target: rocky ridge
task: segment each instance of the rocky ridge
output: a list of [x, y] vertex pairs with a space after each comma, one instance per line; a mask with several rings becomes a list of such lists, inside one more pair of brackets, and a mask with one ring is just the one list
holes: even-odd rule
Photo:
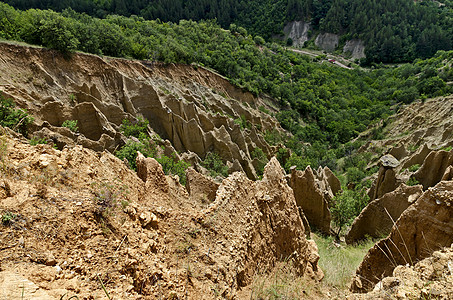
[[[251, 181], [243, 173], [235, 172], [219, 185], [214, 201], [191, 194], [174, 178], [164, 174], [160, 165], [153, 158], [137, 157], [138, 173], [132, 172], [117, 158], [108, 152], [98, 152], [78, 146], [57, 151], [48, 145], [32, 146], [6, 132], [0, 137], [5, 150], [2, 154], [2, 182], [0, 190], [0, 210], [9, 220], [2, 220], [0, 246], [0, 290], [9, 292], [13, 276], [16, 283], [24, 282], [30, 292], [26, 297], [40, 293], [49, 299], [59, 299], [64, 294], [85, 299], [106, 297], [100, 283], [104, 284], [111, 297], [118, 299], [212, 299], [219, 296], [233, 300], [238, 291], [250, 285], [258, 268], [264, 272], [271, 272], [282, 258], [292, 265], [298, 274], [313, 282], [321, 281], [323, 274], [317, 265], [319, 257], [314, 242], [305, 239], [305, 232], [291, 187], [287, 185], [283, 170], [276, 159], [272, 158], [265, 168], [262, 181]], [[192, 189], [203, 181], [194, 181]]]

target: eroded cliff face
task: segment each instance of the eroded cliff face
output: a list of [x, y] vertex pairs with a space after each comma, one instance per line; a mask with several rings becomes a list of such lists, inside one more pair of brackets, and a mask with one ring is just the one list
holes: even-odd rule
[[[271, 273], [281, 260], [287, 261], [306, 282], [312, 284], [324, 277], [317, 264], [319, 257], [315, 243], [305, 238], [305, 232], [292, 190], [287, 184], [283, 170], [276, 159], [272, 158], [265, 168], [262, 181], [251, 181], [242, 173], [234, 172], [218, 186], [214, 199], [207, 199], [202, 194], [190, 193], [174, 178], [164, 174], [161, 166], [153, 158], [137, 157], [138, 173], [131, 171], [119, 159], [108, 152], [98, 152], [79, 146], [57, 150], [48, 145], [32, 146], [0, 128], [2, 149], [2, 175], [0, 183], [0, 214], [11, 216], [0, 224], [2, 235], [0, 242], [0, 294], [8, 299], [19, 298], [20, 285], [24, 286], [26, 296], [38, 299], [61, 299], [62, 295], [77, 296], [81, 299], [105, 298], [105, 294], [100, 284], [101, 279], [112, 299], [237, 299], [239, 290], [252, 284], [257, 272]], [[191, 191], [200, 191], [206, 183], [202, 180], [192, 180]]]
[[[13, 98], [19, 107], [27, 109], [35, 118], [35, 134], [41, 137], [51, 138], [61, 149], [64, 145], [79, 144], [97, 151], [107, 150], [112, 151], [125, 142], [124, 138], [118, 131], [123, 119], [133, 119], [141, 115], [149, 120], [151, 128], [164, 139], [168, 139], [177, 152], [193, 152], [201, 159], [210, 151], [218, 152], [222, 159], [236, 170], [243, 170], [249, 178], [256, 179], [256, 173], [252, 164], [251, 151], [258, 147], [270, 158], [275, 150], [267, 144], [263, 137], [265, 130], [281, 130], [277, 120], [257, 109], [261, 106], [271, 108], [261, 99], [230, 84], [226, 79], [215, 73], [200, 67], [185, 65], [166, 65], [148, 62], [102, 57], [78, 53], [67, 59], [57, 52], [51, 50], [0, 43], [0, 91], [7, 96]], [[80, 134], [76, 135], [60, 127], [65, 120], [78, 120]], [[250, 124], [249, 128], [243, 129], [233, 121], [242, 117]]]

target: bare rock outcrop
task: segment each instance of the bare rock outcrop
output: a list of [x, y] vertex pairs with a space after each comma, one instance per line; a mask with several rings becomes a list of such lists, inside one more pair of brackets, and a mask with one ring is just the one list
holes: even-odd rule
[[448, 168], [453, 165], [453, 151], [448, 152], [443, 150], [439, 151], [432, 151], [425, 159], [423, 164], [419, 170], [411, 176], [423, 185], [423, 188], [426, 189], [435, 185], [445, 176], [446, 179], [449, 179], [448, 172], [449, 174], [450, 170], [447, 171]]
[[[319, 257], [315, 243], [305, 240], [305, 230], [300, 217], [292, 189], [287, 185], [283, 170], [274, 156], [266, 166], [264, 171], [263, 180], [254, 182], [247, 179], [242, 173], [236, 172], [223, 181], [218, 190], [216, 200], [205, 210], [201, 214], [198, 221], [204, 223], [212, 220], [209, 227], [215, 227], [219, 237], [225, 237], [224, 243], [211, 246], [211, 253], [220, 264], [228, 268], [226, 282], [230, 282], [232, 288], [236, 289], [250, 284], [258, 266], [262, 270], [272, 270], [280, 256], [292, 262], [298, 274], [307, 276], [316, 280], [322, 279], [323, 274], [317, 263]], [[229, 224], [234, 220], [234, 227]]]
[[357, 292], [363, 292], [370, 291], [379, 280], [387, 276], [391, 276], [394, 269], [397, 265], [413, 264], [419, 260], [427, 257], [436, 250], [452, 245], [453, 239], [453, 181], [442, 181], [434, 187], [428, 188], [416, 202], [404, 211], [393, 227], [389, 236], [377, 243], [374, 247], [370, 249], [356, 272], [356, 276], [352, 283], [351, 290]]
[[[308, 166], [303, 172], [292, 168], [291, 179], [291, 187], [293, 190], [297, 205], [302, 208], [303, 212], [307, 219], [311, 227], [316, 228], [322, 232], [330, 235], [330, 228], [331, 216], [329, 208], [329, 202], [331, 199], [328, 192], [330, 189], [330, 194], [333, 194], [330, 188], [321, 189], [319, 182], [310, 166]], [[326, 185], [327, 181], [321, 181], [322, 185]]]
[[188, 168], [186, 171], [186, 182], [187, 180], [186, 187], [188, 192], [191, 198], [195, 198], [202, 201], [207, 202], [211, 202], [215, 200], [217, 190], [219, 186], [213, 179], [209, 177], [199, 173], [193, 168]]
[[18, 274], [13, 272], [4, 271], [0, 273], [0, 299], [19, 299], [32, 300], [30, 299], [39, 300], [50, 300], [57, 299], [47, 294], [44, 290], [40, 288], [35, 284], [24, 277]]
[[345, 53], [349, 53], [353, 59], [357, 59], [364, 58], [365, 56], [365, 46], [362, 40], [353, 39], [346, 42], [344, 47], [343, 48], [343, 52]]
[[387, 277], [380, 281], [371, 292], [364, 294], [355, 294], [348, 299], [373, 299], [431, 299], [451, 299], [453, 295], [453, 279], [451, 265], [453, 261], [453, 245], [434, 252], [431, 256], [419, 262], [413, 266], [405, 266], [401, 265], [395, 268], [391, 277]]
[[145, 182], [147, 189], [157, 189], [163, 192], [167, 193], [169, 188], [168, 183], [161, 165], [153, 158], [145, 158], [139, 151], [136, 159], [137, 171], [137, 176]]
[[338, 47], [339, 41], [339, 37], [337, 34], [329, 33], [321, 33], [316, 37], [315, 41], [315, 45], [326, 51], [331, 52], [332, 52]]
[[310, 23], [307, 23], [303, 21], [293, 21], [285, 25], [283, 32], [284, 32], [286, 37], [292, 39], [293, 43], [293, 46], [297, 47], [301, 47], [305, 45], [304, 44], [309, 38], [309, 31], [311, 30], [311, 26]]
[[369, 198], [370, 196], [370, 201], [381, 197], [385, 194], [394, 190], [398, 187], [401, 182], [396, 175], [395, 168], [399, 166], [399, 161], [390, 154], [382, 156], [379, 163], [380, 166], [378, 175], [368, 193]]
[[422, 192], [422, 185], [412, 186], [408, 186], [402, 183], [398, 188], [391, 192], [387, 193], [383, 196], [370, 202], [362, 211], [358, 217], [354, 221], [350, 229], [345, 238], [346, 239], [346, 243], [351, 244], [363, 239], [367, 236], [377, 238], [388, 235], [394, 223], [406, 209], [416, 201], [421, 196]]

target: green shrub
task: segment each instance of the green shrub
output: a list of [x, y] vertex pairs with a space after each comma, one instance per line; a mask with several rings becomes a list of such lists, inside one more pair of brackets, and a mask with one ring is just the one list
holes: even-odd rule
[[30, 139], [29, 144], [34, 146], [40, 144], [46, 144], [48, 143], [46, 139], [44, 138], [39, 139], [34, 137]]
[[406, 184], [409, 186], [414, 186], [420, 184], [420, 182], [416, 179], [413, 177], [411, 177], [407, 182]]
[[157, 161], [161, 164], [164, 171], [167, 175], [171, 174], [173, 175], [177, 175], [179, 178], [180, 183], [184, 185], [186, 184], [186, 177], [185, 172], [188, 167], [190, 167], [190, 163], [180, 160], [182, 161], [175, 161], [174, 159], [164, 155], [160, 158], [156, 158]]
[[78, 121], [76, 120], [65, 120], [61, 126], [69, 129], [73, 132], [75, 133], [78, 132]]
[[415, 164], [413, 165], [408, 168], [410, 172], [415, 172], [421, 167], [420, 164]]
[[356, 167], [351, 167], [347, 169], [347, 178], [348, 182], [353, 182], [357, 183], [361, 181], [366, 176], [365, 172], [360, 169]]
[[256, 172], [258, 176], [262, 176], [263, 174], [264, 168], [266, 165], [268, 161], [267, 156], [266, 156], [261, 148], [257, 147], [258, 148], [254, 148], [250, 154], [252, 159], [257, 159], [258, 161], [258, 163], [256, 167]]
[[149, 121], [139, 116], [136, 121], [131, 122], [130, 120], [126, 119], [122, 120], [122, 124], [120, 127], [120, 131], [127, 137], [133, 136], [137, 138], [142, 139], [148, 136], [148, 127]]
[[228, 176], [228, 167], [224, 164], [222, 160], [218, 154], [213, 152], [209, 152], [201, 163], [201, 165], [210, 171], [210, 173], [211, 177], [215, 177], [219, 175], [226, 177]]
[[234, 122], [240, 126], [241, 130], [247, 129], [251, 129], [251, 125], [250, 122], [247, 121], [244, 115], [241, 115], [240, 118], [235, 119]]
[[5, 211], [2, 215], [1, 217], [1, 221], [4, 226], [7, 226], [11, 224], [12, 222], [17, 216], [9, 211]]
[[366, 190], [361, 187], [359, 187], [354, 190], [344, 190], [339, 194], [336, 195], [333, 200], [333, 204], [330, 209], [332, 216], [332, 220], [337, 230], [336, 233], [338, 237], [344, 227], [352, 222], [356, 216], [358, 216], [364, 207], [368, 204], [369, 200]]
[[16, 108], [16, 106], [12, 99], [6, 98], [0, 93], [0, 126], [7, 127], [26, 136], [28, 133], [28, 126], [34, 119], [24, 110]]
[[129, 163], [131, 169], [136, 170], [137, 167], [136, 164], [137, 151], [139, 151], [146, 157], [151, 157], [155, 155], [155, 149], [150, 143], [138, 142], [132, 140], [128, 140], [125, 145], [115, 152], [115, 155], [122, 160], [126, 159]]

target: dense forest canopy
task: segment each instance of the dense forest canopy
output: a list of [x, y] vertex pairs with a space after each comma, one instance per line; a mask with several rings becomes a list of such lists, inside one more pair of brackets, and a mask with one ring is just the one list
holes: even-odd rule
[[19, 9], [39, 8], [60, 11], [70, 7], [77, 12], [84, 12], [89, 15], [104, 18], [108, 15], [113, 14], [128, 16], [135, 15], [146, 19], [177, 23], [181, 20], [207, 20], [214, 19], [224, 28], [228, 28], [233, 23], [247, 29], [251, 34], [263, 36], [267, 41], [272, 37], [281, 35], [285, 23], [294, 20], [303, 20], [311, 22], [315, 30], [337, 33], [343, 36], [343, 40], [358, 38], [365, 42], [367, 59], [363, 63], [380, 62], [408, 62], [418, 58], [429, 58], [438, 50], [451, 50], [453, 45], [453, 0], [435, 1], [389, 0], [382, 1], [370, 0], [206, 0], [193, 1], [173, 0], [17, 0], [6, 0], [5, 2]]

